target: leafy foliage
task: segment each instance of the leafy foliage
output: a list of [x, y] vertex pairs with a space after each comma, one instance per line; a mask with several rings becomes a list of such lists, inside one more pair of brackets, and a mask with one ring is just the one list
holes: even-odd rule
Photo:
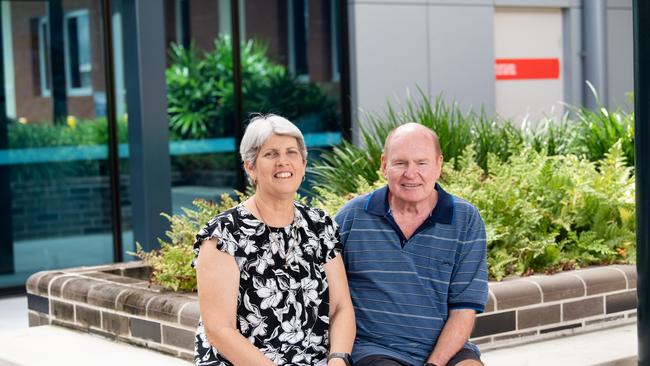
[[152, 267], [152, 280], [164, 287], [176, 291], [196, 291], [196, 282], [195, 271], [190, 265], [194, 257], [193, 246], [196, 234], [205, 223], [218, 214], [229, 209], [245, 199], [243, 194], [237, 193], [238, 201], [226, 194], [222, 195], [219, 203], [198, 199], [193, 202], [196, 210], [183, 208], [184, 214], [171, 216], [166, 214], [161, 214], [170, 221], [170, 229], [166, 233], [168, 241], [158, 239], [162, 249], [146, 253], [138, 243], [136, 252], [131, 254], [136, 256]]
[[408, 98], [398, 111], [389, 101], [383, 113], [366, 113], [360, 129], [360, 146], [344, 141], [330, 151], [324, 152], [321, 157], [311, 168], [316, 186], [327, 186], [339, 195], [357, 191], [359, 180], [350, 180], [349, 176], [362, 176], [369, 185], [377, 180], [383, 144], [390, 131], [402, 124], [409, 122], [420, 123], [437, 132], [444, 159], [450, 162], [461, 155], [469, 145], [473, 145], [475, 162], [485, 171], [489, 171], [488, 155], [492, 154], [502, 161], [526, 148], [552, 155], [572, 154], [594, 161], [602, 159], [610, 148], [620, 139], [628, 167], [634, 165], [634, 115], [622, 111], [612, 112], [600, 105], [597, 111], [584, 108], [569, 108], [573, 112], [560, 119], [544, 118], [534, 129], [525, 125], [520, 128], [507, 121], [497, 117], [490, 119], [483, 113], [463, 112], [457, 104], [446, 102], [441, 95], [432, 100], [420, 90], [418, 99]]
[[448, 166], [444, 168], [444, 183], [449, 191], [468, 200], [477, 206], [485, 222], [488, 239], [488, 265], [490, 277], [498, 279], [510, 274], [524, 275], [536, 272], [550, 272], [593, 264], [602, 264], [635, 261], [635, 233], [634, 179], [631, 174], [631, 168], [626, 165], [620, 142], [613, 145], [604, 159], [596, 163], [581, 159], [574, 155], [550, 156], [527, 148], [505, 162], [491, 155], [489, 159], [490, 173], [485, 175], [481, 168], [476, 165], [471, 146], [458, 160], [459, 169], [455, 170]]
[[[77, 120], [73, 117], [69, 117], [70, 122], [74, 121], [74, 123], [62, 124], [55, 125], [50, 123], [29, 123], [25, 124], [13, 122], [8, 125], [8, 131], [9, 149], [50, 147], [71, 146], [105, 145], [108, 141], [108, 124], [106, 118], [103, 117], [92, 120]], [[118, 130], [118, 142], [126, 142], [127, 138], [127, 123], [126, 119], [122, 118], [117, 122]]]
[[[230, 36], [224, 35], [214, 41], [214, 51], [201, 52], [193, 44], [188, 48], [175, 44], [171, 46], [170, 54], [172, 63], [166, 72], [168, 95], [168, 111], [170, 118], [170, 127], [174, 138], [202, 138], [219, 135], [229, 135], [233, 134], [234, 102], [232, 43]], [[242, 87], [245, 110], [266, 113], [278, 113], [300, 124], [301, 118], [311, 115], [317, 115], [331, 126], [338, 120], [336, 112], [336, 103], [321, 87], [312, 82], [302, 82], [288, 72], [284, 66], [274, 63], [267, 55], [267, 48], [260, 41], [248, 40], [243, 42], [241, 47]]]

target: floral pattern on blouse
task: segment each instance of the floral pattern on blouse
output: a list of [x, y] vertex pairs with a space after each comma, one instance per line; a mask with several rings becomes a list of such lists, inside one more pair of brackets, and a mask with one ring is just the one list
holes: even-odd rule
[[[218, 238], [217, 248], [233, 256], [240, 270], [240, 280], [237, 304], [237, 324], [239, 331], [269, 359], [277, 365], [294, 366], [325, 364], [329, 347], [329, 294], [324, 264], [342, 251], [336, 223], [322, 211], [294, 202], [294, 222], [285, 228], [268, 227], [241, 204], [214, 217], [198, 232], [194, 246], [195, 258], [192, 264], [196, 265], [201, 244], [205, 239]], [[196, 335], [194, 356], [196, 365], [232, 365], [207, 339], [203, 323], [200, 319]]]

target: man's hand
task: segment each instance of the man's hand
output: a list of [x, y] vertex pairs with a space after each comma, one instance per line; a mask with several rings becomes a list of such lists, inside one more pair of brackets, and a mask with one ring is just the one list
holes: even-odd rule
[[470, 336], [473, 328], [476, 312], [470, 309], [461, 309], [457, 310], [450, 310], [448, 319], [438, 339], [435, 347], [432, 353], [426, 361], [438, 365], [445, 365], [463, 346]]

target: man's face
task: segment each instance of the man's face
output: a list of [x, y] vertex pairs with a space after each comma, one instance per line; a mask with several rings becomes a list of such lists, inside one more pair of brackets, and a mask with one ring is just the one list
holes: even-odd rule
[[420, 130], [414, 130], [403, 133], [399, 133], [390, 140], [382, 157], [382, 170], [387, 180], [393, 199], [403, 204], [415, 204], [427, 201], [431, 199], [435, 189], [435, 184], [441, 173], [442, 157], [436, 150], [432, 137], [427, 133]]

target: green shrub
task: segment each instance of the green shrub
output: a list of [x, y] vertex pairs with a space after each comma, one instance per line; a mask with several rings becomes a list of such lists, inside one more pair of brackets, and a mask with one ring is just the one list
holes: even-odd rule
[[632, 166], [634, 162], [633, 114], [621, 112], [610, 112], [602, 106], [595, 112], [585, 108], [571, 108], [572, 112], [559, 120], [545, 117], [536, 128], [518, 128], [508, 121], [497, 118], [490, 119], [483, 113], [463, 112], [456, 103], [448, 103], [440, 95], [433, 101], [420, 91], [419, 99], [408, 98], [398, 111], [390, 102], [383, 113], [365, 114], [360, 130], [360, 146], [344, 141], [332, 150], [324, 152], [321, 157], [311, 168], [316, 186], [326, 186], [341, 196], [358, 190], [358, 180], [350, 180], [350, 176], [361, 176], [369, 185], [376, 181], [385, 138], [392, 129], [406, 122], [415, 122], [431, 128], [438, 134], [445, 162], [454, 162], [469, 145], [473, 145], [475, 162], [484, 170], [489, 172], [488, 155], [493, 154], [501, 161], [505, 161], [513, 154], [527, 148], [550, 155], [560, 155], [571, 154], [584, 157], [591, 161], [597, 161], [603, 158], [608, 150], [620, 139], [627, 166]]
[[602, 264], [635, 261], [635, 224], [634, 181], [630, 167], [626, 166], [621, 144], [617, 142], [610, 150], [604, 159], [596, 163], [581, 159], [574, 155], [550, 156], [528, 148], [504, 162], [491, 155], [489, 159], [490, 172], [487, 176], [475, 163], [472, 148], [468, 149], [458, 160], [459, 169], [455, 170], [449, 165], [444, 168], [443, 181], [447, 190], [473, 203], [479, 210], [485, 222], [488, 239], [488, 266], [490, 277], [498, 279], [510, 274], [524, 275], [536, 272], [550, 272], [593, 264]]
[[507, 121], [491, 120], [483, 113], [478, 114], [472, 111], [463, 112], [456, 103], [449, 104], [439, 95], [433, 102], [420, 90], [420, 101], [408, 99], [399, 111], [389, 102], [385, 113], [366, 114], [360, 128], [360, 147], [345, 141], [331, 151], [324, 152], [319, 160], [311, 168], [314, 177], [314, 185], [319, 186], [327, 185], [329, 189], [341, 195], [357, 191], [359, 180], [350, 180], [349, 176], [361, 176], [370, 185], [379, 178], [377, 173], [380, 167], [380, 159], [385, 139], [391, 130], [405, 122], [415, 122], [431, 128], [438, 134], [444, 159], [450, 161], [457, 157], [471, 144], [475, 145], [477, 163], [487, 170], [487, 157], [490, 152], [504, 160], [523, 146], [524, 138], [522, 132]]
[[[553, 156], [527, 148], [512, 154], [505, 162], [490, 153], [487, 158], [491, 172], [487, 173], [477, 164], [473, 145], [468, 146], [462, 154], [444, 166], [441, 182], [448, 191], [473, 203], [479, 210], [485, 222], [487, 237], [489, 278], [498, 280], [508, 275], [529, 275], [533, 273], [548, 273], [595, 264], [626, 263], [635, 262], [635, 222], [634, 179], [626, 162], [620, 143], [615, 143], [602, 161], [594, 163], [574, 155]], [[154, 268], [153, 281], [173, 290], [193, 291], [197, 286], [190, 264], [193, 257], [192, 247], [197, 231], [213, 216], [237, 204], [230, 196], [224, 195], [219, 205], [201, 200], [194, 201], [198, 210], [185, 210], [184, 215], [166, 216], [171, 221], [171, 229], [167, 232], [168, 242], [161, 240], [161, 250], [148, 253], [138, 250], [137, 255]], [[317, 194], [310, 203], [334, 215], [349, 200], [384, 185], [385, 181], [380, 179], [371, 185], [361, 176], [356, 179], [357, 190], [343, 196], [326, 186], [314, 187]], [[239, 195], [240, 202], [245, 199], [245, 195]]]
[[[172, 45], [170, 52], [172, 63], [166, 72], [170, 126], [173, 138], [202, 138], [216, 136], [228, 136], [234, 133], [234, 98], [232, 44], [230, 36], [222, 36], [214, 41], [215, 50], [208, 52], [199, 51], [193, 44], [187, 49], [179, 45]], [[267, 55], [267, 49], [260, 41], [248, 40], [241, 45], [242, 90], [245, 110], [266, 113], [277, 113], [297, 122], [299, 126], [302, 119], [310, 115], [318, 115], [322, 124], [330, 128], [338, 121], [335, 102], [317, 83], [300, 81], [288, 72], [285, 67], [272, 61]]]
[[[152, 281], [164, 287], [176, 291], [196, 291], [196, 281], [195, 270], [189, 265], [194, 258], [193, 245], [197, 233], [209, 220], [218, 214], [235, 206], [238, 202], [228, 195], [223, 194], [219, 203], [197, 199], [193, 203], [197, 210], [183, 208], [184, 214], [171, 216], [166, 214], [161, 214], [170, 221], [170, 230], [166, 231], [167, 240], [159, 239], [161, 249], [149, 252], [144, 251], [138, 243], [136, 253], [129, 253], [136, 256], [152, 267]], [[239, 202], [245, 200], [245, 196], [238, 193]]]
[[[13, 122], [8, 125], [9, 149], [74, 146], [105, 145], [108, 141], [108, 124], [105, 117], [98, 118], [93, 120], [79, 120], [70, 116], [68, 124], [57, 124], [33, 122], [25, 124]], [[119, 142], [126, 142], [127, 138], [127, 123], [126, 119], [118, 119], [118, 138]]]

